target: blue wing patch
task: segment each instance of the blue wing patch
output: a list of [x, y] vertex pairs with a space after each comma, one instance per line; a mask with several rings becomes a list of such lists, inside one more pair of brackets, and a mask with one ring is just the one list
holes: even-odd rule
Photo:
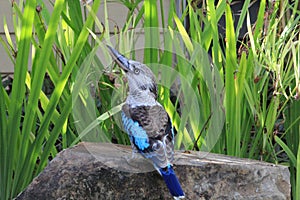
[[136, 145], [138, 149], [142, 151], [150, 146], [148, 136], [145, 130], [136, 122], [129, 118], [122, 112], [122, 119], [123, 125], [125, 130], [129, 136], [131, 141]]

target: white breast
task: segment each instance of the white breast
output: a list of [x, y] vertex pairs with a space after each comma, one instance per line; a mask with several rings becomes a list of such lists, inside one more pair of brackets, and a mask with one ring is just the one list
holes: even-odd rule
[[132, 107], [143, 106], [150, 106], [159, 105], [161, 106], [155, 99], [152, 95], [149, 94], [149, 91], [146, 90], [144, 91], [135, 92], [134, 94], [129, 94], [126, 100], [126, 103]]

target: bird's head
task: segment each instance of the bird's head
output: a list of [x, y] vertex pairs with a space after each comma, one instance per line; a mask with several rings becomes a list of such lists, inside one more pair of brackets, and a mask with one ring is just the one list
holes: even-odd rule
[[136, 61], [128, 59], [116, 50], [109, 46], [106, 47], [108, 47], [113, 58], [119, 66], [123, 69], [126, 74], [128, 80], [129, 92], [133, 93], [141, 91], [147, 92], [156, 99], [157, 97], [157, 86], [155, 80], [154, 74], [153, 73], [146, 65]]

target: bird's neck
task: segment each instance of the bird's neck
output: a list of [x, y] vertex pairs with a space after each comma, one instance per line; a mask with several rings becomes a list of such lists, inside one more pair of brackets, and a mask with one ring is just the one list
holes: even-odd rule
[[129, 105], [134, 107], [139, 106], [153, 106], [158, 104], [158, 101], [157, 103], [156, 99], [155, 95], [148, 90], [135, 90], [133, 91], [129, 91], [128, 98], [127, 96], [126, 103]]

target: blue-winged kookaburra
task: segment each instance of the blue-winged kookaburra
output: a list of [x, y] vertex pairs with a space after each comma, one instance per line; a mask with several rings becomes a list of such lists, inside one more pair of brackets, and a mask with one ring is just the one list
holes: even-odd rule
[[126, 58], [116, 50], [108, 46], [112, 56], [116, 62], [125, 72], [128, 80], [129, 92], [125, 103], [122, 108], [122, 121], [125, 130], [129, 136], [133, 150], [133, 152], [138, 152], [146, 158], [151, 160], [154, 166], [163, 178], [172, 196], [176, 199], [184, 198], [184, 194], [179, 182], [172, 167], [172, 162], [174, 158], [174, 133], [171, 121], [167, 113], [160, 103], [157, 100], [157, 87], [154, 75], [150, 69], [146, 65], [136, 61], [130, 60]]

